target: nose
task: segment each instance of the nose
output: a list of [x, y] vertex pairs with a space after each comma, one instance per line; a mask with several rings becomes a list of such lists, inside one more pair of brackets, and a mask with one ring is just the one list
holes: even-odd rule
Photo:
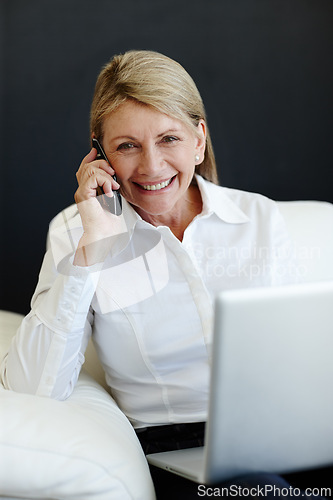
[[138, 167], [138, 171], [141, 175], [150, 177], [154, 177], [158, 176], [161, 172], [161, 168], [163, 164], [163, 159], [162, 159], [159, 151], [153, 146], [148, 146], [150, 147], [143, 148], [140, 155], [140, 159]]

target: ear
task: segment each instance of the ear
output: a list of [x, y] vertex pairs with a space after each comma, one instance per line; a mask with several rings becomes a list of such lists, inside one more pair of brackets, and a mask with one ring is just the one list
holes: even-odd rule
[[205, 121], [201, 119], [197, 127], [196, 143], [195, 152], [195, 156], [199, 157], [199, 160], [196, 161], [197, 166], [198, 165], [202, 163], [204, 159], [205, 150], [206, 146], [206, 125]]

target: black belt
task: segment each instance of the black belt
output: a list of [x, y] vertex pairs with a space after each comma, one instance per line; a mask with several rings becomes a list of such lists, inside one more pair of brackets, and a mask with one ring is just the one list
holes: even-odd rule
[[146, 454], [164, 451], [170, 451], [176, 449], [180, 449], [194, 447], [203, 445], [205, 429], [205, 422], [196, 422], [192, 423], [180, 423], [160, 426], [160, 425], [136, 429], [136, 433], [141, 444]]
[[194, 422], [192, 423], [180, 423], [163, 425], [159, 425], [146, 427], [135, 429], [136, 433], [138, 434], [143, 432], [147, 432], [147, 434], [158, 432], [161, 433], [167, 432], [171, 430], [176, 430], [176, 432], [181, 429], [194, 430], [205, 425], [205, 422]]

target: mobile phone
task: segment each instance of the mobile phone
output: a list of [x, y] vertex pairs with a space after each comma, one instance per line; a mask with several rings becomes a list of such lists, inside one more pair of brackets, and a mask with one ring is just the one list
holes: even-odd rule
[[[119, 190], [113, 190], [113, 196], [111, 197], [105, 195], [100, 185], [97, 189], [98, 200], [103, 208], [107, 210], [116, 215], [121, 215], [122, 211], [122, 202]], [[92, 145], [97, 151], [97, 159], [104, 159], [111, 166], [109, 161], [101, 145], [97, 139], [93, 137], [92, 141]], [[112, 178], [117, 181], [116, 174]]]

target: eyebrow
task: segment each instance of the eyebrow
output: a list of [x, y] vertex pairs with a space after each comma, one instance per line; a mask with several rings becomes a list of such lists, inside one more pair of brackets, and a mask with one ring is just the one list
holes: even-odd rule
[[137, 140], [137, 139], [131, 136], [118, 136], [113, 138], [109, 141], [111, 142], [121, 140], [133, 140], [133, 141]]
[[[130, 140], [134, 141], [138, 140], [138, 139], [132, 136], [126, 135], [122, 136], [119, 136], [112, 138], [110, 142], [121, 140]], [[176, 133], [180, 132], [180, 129], [166, 129], [168, 130], [164, 131], [156, 136], [156, 138], [159, 138], [172, 133]]]
[[163, 132], [157, 136], [157, 138], [161, 137], [165, 135], [171, 134], [172, 133], [176, 133], [180, 132], [180, 129], [178, 128], [174, 128], [176, 129], [169, 129]]

